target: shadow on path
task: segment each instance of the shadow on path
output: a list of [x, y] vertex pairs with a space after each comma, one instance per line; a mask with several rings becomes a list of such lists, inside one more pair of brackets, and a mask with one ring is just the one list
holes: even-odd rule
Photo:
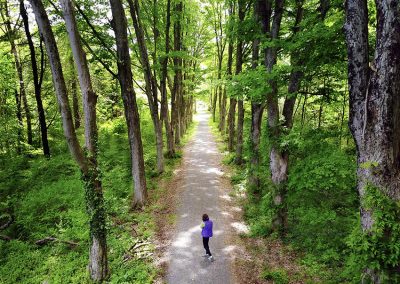
[[[188, 283], [212, 283], [216, 284], [231, 283], [230, 260], [230, 253], [235, 248], [226, 243], [229, 223], [223, 215], [230, 214], [223, 211], [222, 200], [227, 197], [221, 189], [221, 177], [224, 173], [220, 170], [221, 156], [218, 151], [215, 139], [208, 124], [209, 115], [203, 111], [195, 117], [199, 123], [196, 133], [184, 151], [184, 156], [181, 188], [176, 214], [176, 224], [171, 246], [167, 252], [169, 264], [167, 278], [167, 282], [171, 284]], [[215, 258], [215, 262], [210, 262], [201, 256], [205, 253], [202, 244], [201, 231], [200, 226], [202, 213], [207, 213], [214, 222], [214, 237], [210, 239], [210, 249]]]

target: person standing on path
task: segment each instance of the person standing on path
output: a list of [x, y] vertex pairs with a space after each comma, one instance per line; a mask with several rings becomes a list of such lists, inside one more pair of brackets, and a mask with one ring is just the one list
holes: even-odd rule
[[206, 257], [211, 261], [215, 260], [214, 259], [210, 251], [209, 246], [209, 240], [213, 235], [213, 223], [209, 218], [207, 214], [203, 214], [202, 218], [203, 222], [201, 225], [202, 230], [203, 244], [205, 251], [206, 249], [206, 254], [203, 256]]

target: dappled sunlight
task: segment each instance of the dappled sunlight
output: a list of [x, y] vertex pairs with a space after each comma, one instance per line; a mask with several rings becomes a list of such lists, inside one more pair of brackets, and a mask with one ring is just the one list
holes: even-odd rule
[[235, 222], [231, 223], [231, 225], [235, 230], [237, 233], [241, 234], [245, 234], [249, 233], [249, 227], [243, 222]]
[[231, 201], [232, 199], [229, 195], [226, 194], [218, 196], [222, 199], [226, 200], [227, 201]]
[[207, 173], [213, 173], [220, 176], [223, 175], [223, 172], [221, 171], [217, 168], [209, 168], [204, 172]]
[[201, 231], [200, 226], [194, 226], [187, 231], [179, 233], [176, 239], [172, 244], [173, 245], [171, 246], [184, 248], [189, 246], [191, 241], [191, 237], [193, 233], [200, 233]]
[[[183, 190], [179, 197], [178, 216], [175, 235], [168, 253], [169, 265], [168, 283], [230, 283], [229, 264], [230, 254], [235, 249], [226, 243], [226, 236], [228, 232], [229, 224], [226, 219], [231, 217], [229, 213], [221, 208], [221, 203], [230, 200], [229, 196], [221, 193], [221, 178], [224, 174], [219, 163], [221, 159], [217, 146], [208, 126], [209, 114], [201, 113], [194, 118], [199, 122], [198, 128], [192, 143], [185, 148], [183, 169], [179, 174], [182, 179], [180, 186]], [[216, 260], [212, 263], [202, 256], [205, 252], [203, 246], [200, 226], [202, 222], [201, 218], [203, 213], [207, 213], [213, 222], [213, 236], [210, 240], [210, 249]], [[224, 280], [214, 282], [204, 281], [206, 276], [212, 275]]]
[[229, 217], [233, 217], [231, 213], [224, 211], [220, 213], [223, 215]]
[[237, 247], [233, 245], [230, 245], [226, 247], [223, 249], [223, 252], [228, 253], [233, 253], [235, 249], [236, 251]]

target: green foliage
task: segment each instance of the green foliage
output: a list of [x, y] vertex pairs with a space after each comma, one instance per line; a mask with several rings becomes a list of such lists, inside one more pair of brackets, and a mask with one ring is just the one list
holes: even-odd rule
[[[319, 263], [334, 267], [343, 263], [346, 253], [346, 245], [345, 240], [357, 223], [356, 215], [358, 202], [355, 186], [355, 161], [333, 145], [322, 140], [318, 143], [306, 144], [297, 148], [299, 158], [293, 161], [289, 175], [287, 205], [289, 214], [288, 218], [289, 226], [288, 238], [295, 247], [307, 252], [307, 258], [316, 259]], [[317, 141], [316, 137], [311, 141]]]
[[260, 66], [259, 68], [246, 70], [246, 71], [232, 77], [227, 87], [227, 92], [230, 96], [237, 97], [244, 99], [245, 98], [249, 99], [253, 101], [261, 101], [265, 94], [270, 90], [269, 86], [265, 83], [267, 76], [266, 71], [264, 67]]
[[[371, 230], [363, 231], [360, 226], [356, 226], [348, 240], [348, 244], [352, 254], [349, 258], [348, 263], [349, 267], [352, 267], [354, 271], [358, 272], [367, 267], [379, 272], [382, 279], [383, 283], [397, 283], [400, 279], [399, 275], [396, 272], [400, 258], [400, 207], [399, 202], [397, 202], [385, 194], [382, 190], [371, 184], [367, 184], [364, 188], [365, 193], [362, 199], [362, 205], [363, 209], [372, 213], [373, 224]], [[355, 279], [359, 278], [361, 274], [354, 275]]]
[[266, 280], [273, 281], [273, 283], [278, 284], [287, 284], [289, 283], [289, 279], [286, 271], [282, 269], [274, 269], [274, 270], [266, 268], [263, 272], [262, 271], [261, 277]]
[[[14, 239], [8, 242], [0, 241], [1, 256], [0, 261], [0, 283], [41, 283], [46, 280], [52, 283], [85, 283], [89, 282], [87, 270], [89, 235], [88, 217], [85, 207], [85, 195], [79, 171], [68, 152], [54, 156], [49, 160], [42, 157], [26, 158], [16, 158], [10, 162], [0, 158], [0, 195], [1, 199], [0, 208], [1, 215], [11, 212], [16, 221], [2, 233]], [[101, 126], [99, 134], [100, 148], [99, 160], [102, 171], [102, 183], [104, 191], [108, 237], [109, 263], [111, 274], [110, 283], [152, 283], [157, 272], [148, 258], [123, 261], [123, 257], [136, 240], [150, 240], [155, 230], [150, 210], [136, 213], [130, 213], [130, 201], [133, 190], [131, 180], [129, 146], [123, 119], [117, 119]], [[34, 241], [53, 235], [60, 241], [41, 246], [34, 245]], [[153, 140], [151, 122], [143, 121], [141, 130]], [[149, 160], [155, 160], [155, 151], [149, 151], [154, 145], [145, 145], [145, 151], [150, 152]], [[72, 248], [61, 241], [73, 241], [79, 245]], [[144, 113], [145, 120], [151, 119]], [[132, 226], [137, 232], [133, 235]], [[62, 143], [58, 147], [65, 147]], [[56, 153], [60, 150], [54, 149]]]

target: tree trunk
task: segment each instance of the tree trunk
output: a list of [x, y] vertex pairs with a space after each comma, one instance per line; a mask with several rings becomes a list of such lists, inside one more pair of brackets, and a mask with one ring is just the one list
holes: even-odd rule
[[213, 122], [217, 121], [216, 120], [216, 111], [217, 107], [218, 93], [218, 87], [216, 87], [215, 90], [214, 96], [212, 96], [212, 114]]
[[145, 89], [147, 97], [153, 124], [154, 132], [156, 140], [157, 162], [157, 173], [159, 174], [164, 171], [163, 140], [162, 125], [158, 112], [158, 99], [157, 84], [156, 79], [153, 75], [151, 68], [147, 49], [144, 34], [143, 28], [140, 17], [139, 4], [137, 0], [128, 0], [131, 16], [133, 23], [139, 48], [141, 62], [143, 69], [143, 73], [145, 81]]
[[21, 95], [23, 102], [24, 109], [27, 127], [27, 141], [29, 145], [33, 145], [32, 122], [31, 124], [31, 114], [28, 103], [25, 89], [25, 85], [23, 79], [22, 69], [22, 65], [20, 65], [20, 71], [18, 71], [20, 83], [20, 89]]
[[73, 157], [77, 162], [82, 172], [86, 173], [88, 170], [88, 165], [78, 141], [74, 126], [67, 94], [67, 90], [62, 70], [61, 62], [58, 50], [52, 29], [48, 18], [41, 0], [30, 0], [35, 16], [36, 21], [45, 44], [50, 64], [53, 79], [53, 83], [56, 92], [58, 103], [60, 107], [64, 133], [70, 151]]
[[[243, 163], [243, 139], [244, 117], [244, 111], [245, 113], [244, 107], [243, 98], [238, 98], [238, 114], [237, 129], [236, 152], [235, 162], [238, 166]], [[243, 57], [243, 41], [241, 37], [243, 35], [239, 35], [237, 44], [236, 57], [236, 70], [235, 72], [237, 76], [242, 71]], [[244, 0], [238, 0], [238, 9], [239, 27], [240, 27], [245, 17], [245, 5]]]
[[21, 100], [20, 95], [17, 90], [15, 90], [16, 108], [16, 114], [18, 122], [17, 135], [17, 154], [21, 154], [22, 152], [22, 148], [21, 143], [22, 145], [22, 134], [23, 124], [21, 106]]
[[72, 72], [71, 83], [72, 103], [72, 107], [74, 122], [75, 129], [76, 129], [80, 128], [81, 124], [81, 119], [79, 103], [77, 88], [77, 80], [78, 78], [75, 72], [74, 65], [74, 60], [72, 54], [70, 57], [70, 67]]
[[3, 17], [5, 20], [6, 31], [11, 48], [11, 53], [13, 54], [19, 82], [19, 96], [22, 101], [23, 109], [24, 109], [27, 126], [27, 140], [28, 144], [33, 145], [32, 131], [31, 120], [31, 115], [29, 107], [27, 100], [25, 89], [22, 66], [16, 46], [14, 37], [15, 31], [12, 29], [10, 17], [8, 9], [7, 0], [4, 3], [4, 13]]
[[[225, 132], [226, 120], [226, 115], [227, 99], [226, 88], [224, 88], [222, 102], [222, 109], [221, 107], [219, 130], [223, 133]], [[226, 74], [228, 78], [230, 81], [232, 74], [233, 52], [233, 43], [232, 36], [230, 33], [229, 37], [228, 50], [227, 69]], [[229, 15], [233, 17], [233, 5], [231, 2], [229, 9]], [[231, 34], [232, 32], [232, 27], [230, 32]]]
[[251, 135], [250, 140], [251, 154], [250, 163], [249, 186], [250, 189], [254, 194], [257, 199], [261, 197], [260, 194], [260, 151], [259, 151], [261, 132], [261, 125], [263, 112], [264, 108], [261, 104], [256, 102], [252, 102], [251, 109]]
[[[371, 202], [371, 196], [373, 189], [396, 205], [400, 199], [400, 96], [400, 6], [397, 0], [379, 0], [375, 2], [377, 11], [376, 45], [374, 58], [369, 67], [368, 52], [368, 9], [366, 0], [346, 0], [346, 22], [345, 27], [348, 55], [348, 73], [350, 97], [350, 112], [349, 125], [357, 148], [357, 187], [360, 199], [361, 226], [364, 233], [364, 238], [378, 240], [379, 244], [390, 242], [388, 236], [392, 234], [392, 226], [380, 224], [376, 216], [380, 216], [385, 208], [367, 205]], [[391, 272], [387, 265], [380, 264], [381, 270], [373, 269], [367, 265], [378, 260], [369, 258], [365, 270], [364, 280], [374, 283], [383, 283], [381, 275], [386, 274], [390, 280]], [[390, 222], [398, 222], [398, 216], [390, 216]], [[378, 230], [385, 225], [385, 232], [383, 236]], [[392, 268], [398, 271], [400, 265], [396, 264]], [[387, 214], [393, 214], [390, 210]]]
[[[278, 141], [280, 134], [279, 116], [278, 95], [278, 88], [276, 80], [271, 79], [268, 83], [271, 87], [271, 91], [267, 95], [267, 105], [269, 137], [271, 143], [270, 154], [270, 166], [271, 178], [276, 187], [273, 193], [273, 202], [277, 209], [277, 211], [274, 222], [274, 230], [284, 231], [287, 223], [285, 217], [284, 198], [286, 191], [285, 186], [281, 184], [286, 183], [288, 162], [287, 154], [279, 149]], [[265, 6], [261, 9], [260, 14], [263, 30], [268, 34], [270, 34], [270, 40], [278, 40], [283, 11], [284, 0], [275, 0], [275, 5], [272, 20], [272, 25], [270, 25], [271, 14], [271, 10], [270, 6]], [[269, 47], [265, 49], [265, 64], [268, 72], [272, 72], [277, 60], [277, 47]]]
[[230, 98], [229, 108], [228, 117], [228, 151], [232, 152], [234, 151], [235, 141], [235, 116], [237, 100], [234, 98]]
[[221, 106], [220, 111], [219, 128], [220, 132], [223, 133], [225, 132], [226, 113], [227, 97], [226, 90], [227, 89], [223, 88], [222, 95]]
[[73, 77], [71, 83], [72, 98], [73, 106], [73, 112], [75, 129], [76, 129], [80, 128], [81, 122], [80, 112], [79, 107], [79, 103], [77, 91], [76, 77]]
[[30, 51], [31, 64], [32, 68], [33, 79], [34, 83], [35, 95], [39, 120], [40, 129], [41, 133], [41, 139], [43, 152], [46, 157], [50, 157], [50, 150], [48, 142], [47, 126], [46, 121], [41, 95], [41, 84], [39, 78], [39, 73], [36, 60], [36, 54], [31, 34], [29, 30], [29, 25], [28, 16], [24, 4], [23, 0], [20, 0], [20, 13], [22, 17], [24, 25], [25, 32], [27, 39]]
[[92, 279], [96, 281], [101, 281], [105, 279], [108, 273], [105, 212], [102, 186], [99, 175], [97, 159], [98, 147], [98, 137], [96, 117], [96, 112], [97, 96], [93, 89], [85, 52], [82, 47], [72, 4], [70, 0], [61, 0], [60, 2], [63, 10], [63, 14], [77, 71], [82, 94], [83, 108], [85, 120], [85, 147], [88, 152], [88, 158], [89, 171], [83, 175], [86, 192], [86, 206], [89, 213], [91, 244], [89, 254], [89, 271]]
[[[176, 144], [180, 144], [181, 128], [181, 120], [182, 86], [182, 59], [180, 55], [178, 56], [175, 55], [173, 60], [175, 73], [173, 82], [172, 109], [172, 124], [174, 128], [175, 142]], [[182, 50], [181, 27], [181, 22], [183, 5], [182, 1], [176, 3], [174, 10], [176, 19], [174, 25], [174, 52], [178, 53]]]
[[130, 144], [131, 152], [132, 172], [134, 188], [134, 195], [132, 203], [132, 208], [141, 207], [147, 202], [147, 192], [145, 174], [143, 151], [141, 136], [139, 114], [136, 101], [136, 94], [133, 87], [132, 77], [131, 63], [129, 51], [127, 32], [127, 21], [121, 0], [110, 0], [113, 19], [112, 23], [115, 34], [117, 48], [118, 66], [118, 76], [121, 88], [121, 93], [124, 105], [125, 115], [127, 123], [128, 133], [128, 137]]
[[81, 170], [84, 183], [87, 209], [89, 216], [91, 243], [89, 255], [89, 269], [91, 277], [94, 281], [102, 281], [106, 278], [108, 270], [107, 265], [106, 229], [104, 203], [101, 182], [99, 176], [97, 161], [97, 139], [96, 108], [97, 98], [92, 89], [89, 72], [86, 61], [86, 57], [80, 44], [78, 31], [77, 30], [71, 2], [68, 0], [61, 1], [64, 11], [64, 15], [72, 49], [77, 67], [83, 95], [83, 102], [85, 117], [85, 147], [88, 152], [88, 157], [84, 156], [83, 151], [78, 142], [74, 127], [67, 94], [67, 90], [63, 74], [58, 50], [52, 30], [42, 2], [39, 0], [31, 0], [32, 6], [39, 29], [43, 37], [46, 47], [49, 59], [53, 77], [53, 82], [55, 87], [63, 122], [64, 133], [71, 152]]
[[244, 108], [244, 104], [243, 100], [238, 100], [238, 112], [237, 131], [237, 137], [236, 152], [235, 163], [240, 166], [243, 162], [243, 136], [244, 116], [244, 112], [245, 112]]
[[[251, 120], [250, 143], [250, 151], [251, 155], [250, 159], [249, 180], [249, 190], [253, 193], [255, 198], [258, 199], [261, 197], [260, 187], [261, 183], [260, 178], [260, 153], [259, 149], [261, 133], [261, 128], [262, 118], [264, 107], [260, 102], [255, 101], [251, 103]], [[259, 59], [259, 48], [260, 40], [256, 38], [253, 40], [252, 59], [252, 68], [255, 69], [257, 68]], [[264, 2], [256, 1], [254, 9], [254, 17], [256, 22], [259, 23], [260, 19], [259, 14], [261, 9], [260, 5]]]
[[165, 52], [166, 54], [161, 63], [161, 78], [160, 82], [161, 88], [161, 112], [165, 127], [167, 142], [167, 156], [171, 158], [175, 156], [175, 151], [174, 138], [173, 127], [171, 127], [170, 119], [168, 111], [167, 83], [168, 69], [168, 65], [170, 38], [169, 40], [171, 22], [170, 17], [171, 4], [171, 0], [167, 0], [166, 23], [165, 38], [166, 36], [165, 43], [166, 48]]

